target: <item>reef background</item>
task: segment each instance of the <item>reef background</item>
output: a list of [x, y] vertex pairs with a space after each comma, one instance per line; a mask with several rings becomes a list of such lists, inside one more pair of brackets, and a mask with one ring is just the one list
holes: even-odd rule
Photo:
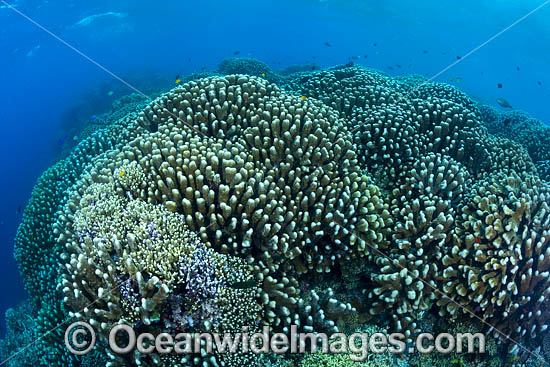
[[[17, 8], [147, 94], [172, 87], [177, 75], [215, 69], [222, 58], [234, 56], [258, 58], [277, 71], [298, 63], [323, 67], [352, 62], [381, 70], [391, 75], [421, 74], [430, 77], [542, 2], [528, 0], [520, 2], [468, 1], [450, 4], [427, 1], [408, 2], [402, 1], [384, 5], [360, 1], [247, 1], [165, 2], [162, 7], [153, 8], [150, 2], [121, 1], [47, 2], [21, 0], [13, 3]], [[130, 93], [129, 89], [9, 9], [0, 8], [0, 96], [2, 103], [0, 118], [3, 140], [0, 146], [0, 165], [4, 174], [1, 183], [0, 252], [0, 336], [4, 333], [4, 310], [19, 303], [25, 296], [13, 255], [13, 240], [21, 215], [17, 207], [24, 206], [39, 175], [59, 157], [71, 140], [78, 141], [77, 131], [94, 115], [104, 113], [117, 98]], [[470, 95], [492, 105], [497, 97], [506, 98], [514, 107], [523, 109], [544, 122], [550, 121], [550, 113], [546, 107], [550, 81], [546, 71], [550, 40], [547, 22], [550, 8], [547, 7], [435, 80], [443, 83], [460, 76], [462, 82], [456, 85]], [[90, 22], [78, 23], [88, 18]]]

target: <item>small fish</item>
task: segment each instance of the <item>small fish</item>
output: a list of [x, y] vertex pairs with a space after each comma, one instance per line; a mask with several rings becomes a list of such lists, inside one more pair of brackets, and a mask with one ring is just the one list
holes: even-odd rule
[[542, 84], [542, 82], [541, 81], [537, 81], [537, 83], [540, 87]]
[[106, 94], [109, 96], [113, 96], [114, 92], [112, 91], [110, 91]]
[[377, 45], [376, 41], [374, 44], [373, 42], [373, 47], [376, 47]]
[[22, 205], [19, 205], [17, 208], [17, 214], [21, 214], [22, 210], [23, 210]]
[[454, 79], [451, 77], [449, 80], [450, 82], [454, 82]]
[[501, 106], [505, 108], [512, 108], [512, 107], [508, 101], [505, 99], [500, 97], [496, 99], [497, 103]]
[[395, 69], [391, 66], [388, 66], [386, 67], [390, 70], [394, 70]]
[[328, 47], [331, 47], [331, 44], [328, 42], [324, 42], [324, 45]]
[[403, 67], [399, 64], [396, 64], [396, 67], [400, 69]]
[[459, 83], [463, 81], [462, 80], [460, 77], [456, 77], [455, 80], [458, 84]]
[[351, 56], [351, 59], [356, 60], [357, 60], [361, 57], [357, 56]]
[[311, 70], [313, 71], [317, 69], [316, 65], [312, 65]]
[[306, 99], [307, 101], [307, 97], [303, 95], [299, 97], [301, 98], [300, 99], [305, 101]]
[[123, 177], [126, 173], [125, 171], [121, 170], [119, 173], [119, 177]]
[[519, 71], [520, 71], [520, 67], [518, 66], [516, 66], [516, 70]]
[[91, 116], [91, 121], [96, 121], [96, 116], [94, 115]]
[[497, 88], [501, 89], [503, 87], [502, 83], [498, 83], [497, 86]]
[[175, 81], [175, 84], [177, 84], [181, 83], [181, 79], [179, 78], [178, 77]]
[[241, 51], [237, 50], [233, 52], [233, 55], [238, 55], [241, 53], [239, 52]]
[[265, 77], [265, 73], [261, 73], [261, 76], [264, 77]]
[[368, 55], [364, 55], [363, 58], [366, 59], [368, 58]]
[[256, 286], [256, 282], [255, 280], [251, 280], [249, 281], [242, 282], [238, 282], [231, 284], [230, 284], [227, 286], [233, 289], [248, 289], [253, 287]]
[[428, 52], [428, 50], [423, 50], [423, 54], [427, 54]]
[[463, 58], [460, 56], [456, 56], [457, 61], [458, 60], [461, 60]]

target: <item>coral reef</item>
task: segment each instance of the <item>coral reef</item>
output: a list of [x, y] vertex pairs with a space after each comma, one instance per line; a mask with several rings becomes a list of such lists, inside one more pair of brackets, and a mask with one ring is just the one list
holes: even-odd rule
[[[250, 265], [241, 259], [219, 254], [201, 244], [197, 237], [184, 226], [184, 217], [130, 196], [116, 194], [115, 182], [91, 184], [79, 199], [79, 206], [70, 222], [59, 223], [66, 233], [73, 235], [64, 239], [69, 257], [62, 279], [64, 302], [73, 310], [69, 314], [78, 319], [85, 319], [100, 332], [105, 340], [113, 326], [121, 321], [137, 329], [140, 324], [148, 325], [150, 330], [169, 330], [175, 332], [208, 331], [239, 331], [245, 326], [254, 327], [258, 321], [261, 309], [258, 302], [259, 290]], [[136, 175], [121, 186], [130, 187], [129, 181], [140, 183], [140, 175]], [[145, 363], [137, 354], [134, 361], [139, 364]], [[94, 301], [94, 308], [87, 307]], [[247, 284], [239, 288], [238, 284]]]
[[550, 181], [550, 173], [548, 169], [550, 158], [550, 127], [546, 125], [542, 122], [532, 117], [526, 112], [517, 110], [511, 111], [499, 111], [489, 106], [481, 105], [479, 108], [481, 112], [481, 118], [488, 131], [492, 134], [510, 139], [524, 147], [531, 159], [534, 163], [541, 179], [546, 181]]
[[[254, 331], [267, 324], [274, 331], [288, 332], [290, 325], [298, 325], [301, 331], [355, 331], [373, 322], [411, 337], [419, 332], [443, 327], [434, 318], [443, 316], [447, 324], [461, 325], [468, 330], [494, 331], [503, 350], [513, 350], [516, 340], [534, 349], [547, 344], [550, 256], [549, 188], [546, 182], [550, 158], [545, 156], [545, 128], [516, 115], [506, 124], [499, 113], [478, 106], [457, 88], [416, 77], [393, 78], [373, 70], [347, 66], [279, 75], [255, 59], [227, 59], [214, 76], [195, 76], [147, 104], [130, 97], [108, 121], [78, 144], [71, 154], [48, 170], [37, 183], [16, 238], [16, 256], [35, 311], [33, 332], [44, 337], [38, 346], [42, 364], [64, 366], [99, 363], [115, 366], [127, 364], [149, 366], [216, 366], [267, 365], [261, 356], [208, 354], [179, 356], [130, 354], [125, 360], [98, 346], [97, 354], [81, 361], [60, 348], [59, 333], [46, 333], [67, 316], [92, 322], [104, 344], [109, 329], [120, 320], [139, 329], [160, 331], [239, 331], [243, 325]], [[348, 355], [311, 355], [291, 363], [312, 366], [352, 365]], [[391, 365], [397, 361], [375, 359], [358, 365]], [[482, 362], [454, 356], [460, 366]], [[495, 352], [486, 358], [488, 365], [496, 364]], [[511, 127], [497, 134], [502, 124]], [[426, 362], [411, 357], [412, 364]]]
[[[25, 303], [13, 309], [8, 309], [6, 313], [6, 326], [7, 332], [5, 338], [0, 340], [0, 359], [5, 367], [29, 367], [38, 366], [40, 357], [38, 353], [39, 351], [36, 346], [31, 345], [36, 339], [38, 335], [36, 327], [36, 321], [33, 315], [33, 307], [28, 303]], [[28, 347], [27, 349], [22, 349]]]
[[278, 84], [282, 81], [282, 77], [280, 74], [273, 71], [268, 65], [261, 61], [251, 58], [227, 58], [222, 60], [218, 67], [217, 72], [221, 75], [244, 74], [264, 78], [270, 82]]

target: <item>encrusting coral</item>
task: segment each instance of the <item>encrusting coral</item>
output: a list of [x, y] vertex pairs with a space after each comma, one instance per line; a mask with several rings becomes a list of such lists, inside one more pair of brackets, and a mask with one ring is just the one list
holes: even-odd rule
[[[550, 193], [542, 175], [546, 160], [538, 142], [490, 133], [482, 120], [487, 113], [454, 87], [428, 82], [420, 77], [394, 78], [375, 71], [352, 66], [280, 76], [253, 60], [234, 59], [223, 63], [218, 72], [224, 74], [236, 67], [255, 75], [224, 75], [192, 80], [162, 95], [143, 108], [97, 130], [81, 142], [69, 156], [47, 171], [37, 184], [16, 238], [16, 257], [30, 293], [39, 335], [68, 315], [91, 322], [104, 340], [108, 329], [121, 320], [145, 331], [234, 331], [246, 326], [254, 331], [268, 324], [273, 331], [288, 331], [293, 324], [303, 331], [338, 331], [347, 320], [362, 324], [367, 318], [413, 338], [434, 314], [478, 328], [485, 327], [469, 311], [500, 330], [499, 339], [510, 346], [507, 336], [535, 347], [545, 340], [548, 322], [543, 309], [547, 307], [550, 265], [548, 203]], [[190, 365], [219, 366], [262, 365], [262, 359], [255, 356], [194, 355], [146, 357], [135, 352], [129, 358], [134, 365]], [[81, 362], [54, 345], [63, 336], [52, 334], [39, 346], [49, 356], [42, 359], [49, 365], [77, 365]], [[109, 355], [111, 366], [123, 364], [121, 358], [100, 348], [102, 359]], [[348, 363], [338, 358], [325, 359], [311, 356], [310, 363]]]

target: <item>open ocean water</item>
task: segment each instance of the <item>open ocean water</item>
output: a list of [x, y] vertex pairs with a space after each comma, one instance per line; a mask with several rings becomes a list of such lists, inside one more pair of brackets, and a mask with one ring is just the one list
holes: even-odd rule
[[[357, 0], [199, 1], [75, 1], [0, 0], [0, 122], [2, 127], [0, 201], [0, 366], [301, 366], [541, 366], [550, 364], [550, 134], [549, 120], [550, 1], [363, 1]], [[120, 321], [155, 336], [160, 333], [241, 331], [241, 327], [287, 333], [293, 324], [303, 331], [325, 333], [401, 333], [406, 352], [373, 354], [361, 362], [352, 361], [347, 354], [276, 354], [142, 353], [118, 354], [109, 349], [109, 330]], [[423, 331], [435, 334], [469, 332], [487, 336], [487, 352], [415, 353], [409, 350]], [[74, 320], [89, 323], [98, 337], [94, 350], [80, 357], [65, 346], [65, 331]]]

